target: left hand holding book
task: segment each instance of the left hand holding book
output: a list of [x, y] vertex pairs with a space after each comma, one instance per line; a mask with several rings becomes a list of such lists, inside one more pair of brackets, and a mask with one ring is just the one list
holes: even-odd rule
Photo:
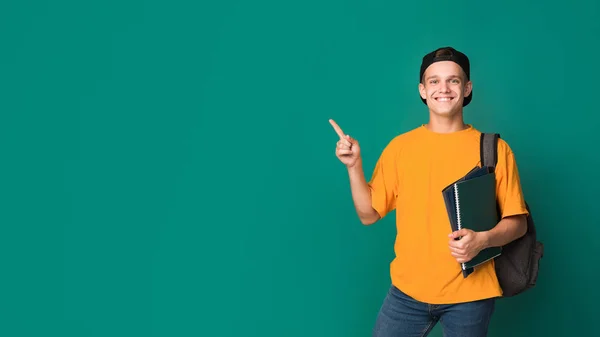
[[485, 233], [481, 232], [476, 232], [467, 228], [463, 228], [448, 235], [450, 239], [449, 242], [449, 246], [452, 256], [460, 263], [464, 263], [473, 259], [479, 252], [485, 248]]

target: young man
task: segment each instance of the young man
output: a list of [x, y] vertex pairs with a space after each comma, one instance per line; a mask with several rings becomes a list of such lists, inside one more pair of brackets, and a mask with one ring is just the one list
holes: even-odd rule
[[367, 182], [363, 173], [359, 142], [345, 134], [334, 121], [329, 120], [340, 138], [336, 147], [336, 156], [347, 166], [354, 205], [361, 222], [366, 225], [374, 224], [395, 208], [397, 232], [394, 248], [395, 257], [389, 266], [392, 284], [379, 312], [372, 336], [384, 337], [425, 336], [439, 320], [447, 337], [462, 336], [475, 337], [486, 336], [496, 297], [502, 294], [496, 275], [493, 260], [477, 267], [472, 274], [464, 279], [459, 263], [469, 261], [482, 249], [492, 246], [502, 246], [524, 235], [526, 231], [526, 209], [514, 155], [507, 143], [499, 138], [496, 174], [496, 187], [501, 219], [494, 229], [486, 232], [474, 232], [466, 228], [452, 233], [441, 190], [480, 163], [480, 131], [463, 121], [463, 109], [472, 99], [472, 83], [470, 79], [470, 63], [466, 55], [450, 47], [436, 49], [424, 56], [421, 64], [419, 90], [422, 101], [429, 107], [429, 122], [393, 138], [383, 151], [376, 164], [371, 180]]

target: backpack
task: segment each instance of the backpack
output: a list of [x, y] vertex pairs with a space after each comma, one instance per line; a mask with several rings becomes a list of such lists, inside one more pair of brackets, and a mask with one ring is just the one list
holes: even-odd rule
[[[543, 243], [537, 241], [536, 230], [532, 215], [529, 206], [526, 201], [525, 205], [530, 214], [527, 217], [527, 230], [526, 234], [518, 239], [513, 241], [502, 247], [502, 254], [495, 258], [495, 269], [499, 283], [503, 291], [503, 297], [510, 297], [521, 293], [535, 286], [537, 281], [540, 259], [543, 257], [544, 247]], [[482, 166], [488, 166], [494, 170], [497, 163], [497, 145], [500, 135], [496, 133], [482, 133], [480, 141], [480, 154]]]

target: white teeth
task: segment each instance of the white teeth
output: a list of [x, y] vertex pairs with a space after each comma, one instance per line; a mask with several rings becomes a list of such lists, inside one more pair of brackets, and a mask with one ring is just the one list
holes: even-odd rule
[[444, 101], [442, 102], [449, 101], [451, 100], [451, 98], [437, 98], [438, 101]]

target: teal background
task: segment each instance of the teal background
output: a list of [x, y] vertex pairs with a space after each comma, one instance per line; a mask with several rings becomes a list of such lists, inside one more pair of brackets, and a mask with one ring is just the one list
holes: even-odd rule
[[[600, 162], [596, 147], [598, 118], [600, 10], [597, 1], [414, 2], [374, 1], [227, 1], [216, 2], [146, 1], [4, 1], [0, 6], [0, 67], [1, 227], [0, 335], [13, 336], [368, 336], [389, 285], [388, 265], [393, 257], [394, 224], [393, 215], [370, 227], [361, 225], [354, 211], [345, 168], [333, 154], [337, 137], [327, 120], [333, 117], [345, 131], [360, 141], [368, 179], [383, 147], [391, 138], [427, 121], [427, 110], [418, 97], [417, 84], [421, 56], [439, 46], [452, 45], [471, 57], [474, 100], [465, 110], [466, 121], [485, 131], [499, 132], [516, 154], [526, 197], [534, 213], [540, 239], [546, 246], [537, 288], [521, 296], [499, 301], [489, 336], [596, 336], [594, 311], [600, 298], [598, 184], [596, 176]], [[431, 336], [442, 336], [438, 325]]]

